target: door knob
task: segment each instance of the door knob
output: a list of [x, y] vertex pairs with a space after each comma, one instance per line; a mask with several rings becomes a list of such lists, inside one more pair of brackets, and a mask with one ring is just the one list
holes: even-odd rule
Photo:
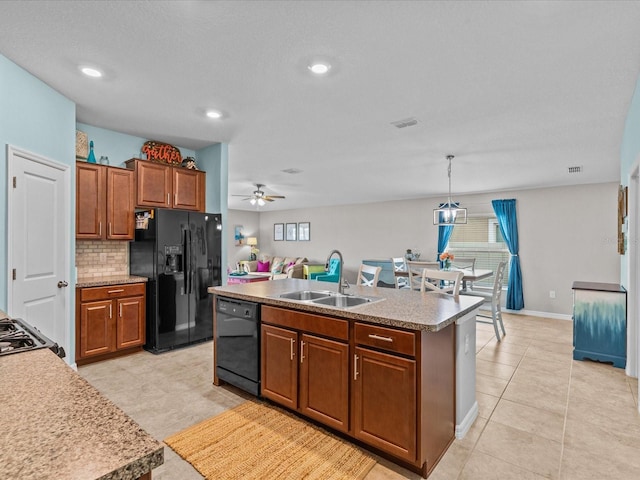
[[68, 283], [65, 281], [59, 281], [57, 284], [58, 288], [63, 288], [68, 286]]

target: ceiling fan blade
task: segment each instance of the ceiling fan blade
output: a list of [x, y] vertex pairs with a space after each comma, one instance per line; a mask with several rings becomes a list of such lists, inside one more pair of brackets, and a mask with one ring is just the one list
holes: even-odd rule
[[262, 200], [270, 202], [273, 202], [274, 200], [274, 199], [267, 196], [263, 197], [262, 196]]
[[275, 195], [268, 195], [263, 197], [263, 198], [267, 199], [282, 199], [286, 198], [285, 196]]

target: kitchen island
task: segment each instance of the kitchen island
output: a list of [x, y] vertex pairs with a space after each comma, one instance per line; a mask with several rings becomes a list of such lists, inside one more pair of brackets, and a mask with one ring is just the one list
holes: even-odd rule
[[0, 395], [0, 416], [3, 420], [0, 438], [0, 461], [3, 478], [24, 480], [52, 478], [69, 479], [133, 480], [138, 479], [151, 480], [151, 470], [164, 463], [163, 446], [48, 349], [39, 349], [0, 357], [0, 374], [2, 389]]
[[[352, 307], [336, 307], [312, 301], [289, 300], [280, 295], [303, 291], [336, 291], [337, 284], [295, 279], [215, 287], [208, 289], [214, 296], [214, 366], [219, 339], [215, 306], [220, 298], [258, 303], [261, 311], [260, 346], [261, 395], [331, 429], [395, 462], [427, 477], [456, 436], [462, 438], [477, 416], [475, 389], [475, 315], [483, 299], [474, 297], [355, 286], [344, 291], [351, 296], [368, 297], [371, 301]], [[214, 385], [224, 384], [218, 377], [214, 368]]]

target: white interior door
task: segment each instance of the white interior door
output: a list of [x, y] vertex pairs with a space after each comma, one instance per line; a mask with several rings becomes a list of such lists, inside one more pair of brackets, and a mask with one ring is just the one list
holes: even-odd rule
[[68, 283], [70, 247], [70, 172], [67, 166], [8, 145], [8, 263], [9, 267], [8, 294], [8, 313], [13, 317], [22, 318], [64, 348], [66, 352], [70, 352], [69, 323], [69, 292]]

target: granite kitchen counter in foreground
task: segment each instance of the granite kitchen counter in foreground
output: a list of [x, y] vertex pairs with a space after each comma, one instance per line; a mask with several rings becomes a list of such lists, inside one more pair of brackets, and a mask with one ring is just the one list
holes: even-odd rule
[[0, 357], [0, 378], [2, 382], [0, 393], [0, 416], [3, 420], [0, 436], [0, 464], [2, 468], [2, 478], [26, 480], [57, 479], [100, 480], [130, 480], [150, 477], [150, 472], [164, 462], [164, 447], [48, 349], [40, 349]]

